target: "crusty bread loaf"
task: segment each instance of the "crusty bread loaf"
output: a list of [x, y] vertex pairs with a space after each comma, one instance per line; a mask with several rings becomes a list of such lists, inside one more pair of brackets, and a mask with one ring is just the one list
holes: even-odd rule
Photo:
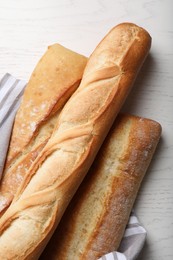
[[51, 137], [32, 165], [29, 171], [12, 203], [0, 220], [0, 258], [7, 259], [37, 259], [45, 247], [57, 226], [66, 208], [80, 184], [90, 167], [115, 118], [126, 98], [128, 93], [132, 86], [137, 74], [149, 51], [151, 43], [151, 38], [145, 30], [133, 24], [126, 23], [119, 25], [111, 30], [97, 47], [91, 56], [86, 66], [80, 86], [68, 101], [64, 107], [58, 119], [58, 123]]
[[126, 225], [135, 199], [140, 185], [152, 157], [161, 134], [161, 126], [156, 122], [151, 120], [129, 115], [119, 115], [98, 154], [89, 172], [73, 198], [62, 219], [58, 227], [45, 250], [39, 260], [47, 259], [54, 260], [95, 260], [107, 253], [118, 249]]
[[11, 201], [30, 166], [42, 149], [48, 140], [52, 132], [58, 117], [59, 112], [67, 100], [76, 89], [79, 86], [87, 60], [87, 58], [68, 49], [58, 44], [50, 46], [35, 68], [25, 90], [22, 102], [15, 119], [12, 135], [3, 178], [0, 187], [0, 210], [1, 214], [7, 208]]

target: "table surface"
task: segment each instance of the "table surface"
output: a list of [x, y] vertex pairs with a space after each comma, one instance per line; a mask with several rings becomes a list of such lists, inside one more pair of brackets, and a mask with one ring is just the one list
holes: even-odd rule
[[0, 76], [1, 77], [8, 72], [19, 78], [28, 80], [38, 60], [46, 50], [47, 46], [57, 42], [75, 51], [88, 56], [103, 37], [112, 27], [121, 22], [127, 21], [136, 23], [149, 31], [153, 39], [151, 51], [137, 79], [133, 89], [126, 102], [122, 110], [138, 115], [154, 119], [162, 125], [163, 130], [161, 140], [143, 183], [138, 196], [135, 206], [136, 213], [148, 232], [146, 244], [140, 257], [141, 260], [160, 260], [164, 259], [169, 260], [173, 260], [173, 229], [172, 225], [173, 209], [173, 119], [173, 76], [172, 72], [173, 50], [173, 22], [171, 18], [171, 11], [173, 4], [172, 0], [110, 0], [106, 1], [100, 0], [57, 0], [32, 0], [28, 1], [16, 0], [15, 1], [9, 0], [4, 1], [0, 0]]

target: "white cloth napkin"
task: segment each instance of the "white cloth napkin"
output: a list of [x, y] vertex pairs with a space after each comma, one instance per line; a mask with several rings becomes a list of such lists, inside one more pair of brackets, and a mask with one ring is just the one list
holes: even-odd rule
[[[17, 79], [8, 73], [3, 76], [0, 82], [0, 179], [2, 174], [4, 162], [5, 160], [11, 133], [11, 131], [15, 115], [19, 106], [24, 89], [26, 85], [25, 81]], [[98, 259], [101, 260], [135, 260], [138, 256], [142, 249], [145, 242], [146, 236], [146, 231], [140, 224], [138, 220], [133, 211], [132, 212], [129, 221], [125, 231], [124, 236], [119, 247], [118, 252], [111, 252]]]
[[2, 173], [7, 151], [11, 133], [11, 131], [15, 115], [20, 103], [21, 98], [23, 93], [23, 91], [26, 85], [26, 82], [22, 80], [19, 80], [7, 73], [3, 77], [0, 82], [0, 178], [1, 180]]
[[146, 238], [146, 231], [139, 222], [138, 219], [135, 214], [134, 211], [132, 211], [130, 216], [128, 224], [126, 227], [126, 229], [118, 251], [112, 252], [107, 254], [100, 258], [98, 259], [101, 260], [136, 260], [139, 255], [144, 245]]

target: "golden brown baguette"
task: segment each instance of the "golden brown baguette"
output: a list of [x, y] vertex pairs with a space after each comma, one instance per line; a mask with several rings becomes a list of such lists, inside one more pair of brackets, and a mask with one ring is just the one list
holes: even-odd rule
[[66, 208], [80, 184], [90, 167], [117, 114], [125, 100], [128, 93], [132, 86], [137, 74], [149, 51], [151, 43], [151, 38], [145, 30], [133, 24], [121, 24], [111, 30], [94, 51], [89, 60], [85, 69], [83, 78], [79, 87], [65, 105], [59, 117], [57, 126], [53, 134], [39, 155], [34, 162], [22, 184], [15, 199], [0, 220], [0, 258], [7, 259], [37, 259], [40, 255], [45, 247], [57, 226]]
[[24, 177], [27, 173], [30, 166], [42, 149], [48, 140], [52, 132], [58, 117], [60, 110], [67, 100], [76, 89], [79, 86], [87, 60], [87, 58], [68, 49], [58, 44], [51, 45], [41, 59], [34, 70], [27, 86], [25, 90], [22, 102], [15, 119], [12, 135], [3, 178], [0, 187], [0, 210], [1, 214], [8, 207]]
[[161, 128], [158, 122], [130, 115], [119, 115], [100, 150], [89, 172], [73, 198], [62, 219], [58, 227], [45, 250], [39, 260], [47, 259], [54, 260], [96, 260], [100, 257], [109, 252], [117, 250], [121, 240], [141, 182], [148, 167], [160, 137]]

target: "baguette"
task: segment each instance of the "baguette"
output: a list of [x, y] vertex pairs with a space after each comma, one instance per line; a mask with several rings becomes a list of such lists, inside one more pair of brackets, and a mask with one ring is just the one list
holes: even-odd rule
[[119, 115], [98, 154], [90, 170], [76, 193], [64, 215], [58, 227], [45, 250], [39, 260], [49, 259], [54, 260], [58, 259], [63, 260], [96, 260], [105, 254], [118, 249], [121, 240], [141, 182], [148, 167], [160, 137], [161, 131], [160, 125], [154, 121], [130, 115]]
[[39, 155], [33, 163], [16, 196], [12, 203], [0, 220], [0, 258], [7, 259], [38, 259], [56, 228], [66, 208], [90, 167], [115, 118], [126, 98], [131, 88], [139, 70], [145, 59], [149, 51], [151, 43], [151, 38], [145, 30], [133, 24], [125, 23], [113, 28], [95, 49], [86, 66], [80, 86], [65, 105], [58, 119], [58, 122], [51, 137]]
[[67, 100], [79, 85], [87, 60], [84, 56], [78, 54], [58, 44], [51, 45], [41, 59], [34, 70], [27, 86], [25, 90], [22, 102], [16, 116], [13, 129], [11, 140], [4, 171], [4, 175], [0, 187], [0, 210], [1, 216], [9, 205], [17, 191], [18, 188], [32, 163], [43, 148], [50, 137], [58, 117], [60, 110]]

